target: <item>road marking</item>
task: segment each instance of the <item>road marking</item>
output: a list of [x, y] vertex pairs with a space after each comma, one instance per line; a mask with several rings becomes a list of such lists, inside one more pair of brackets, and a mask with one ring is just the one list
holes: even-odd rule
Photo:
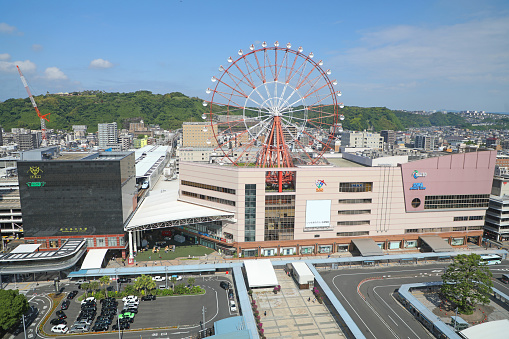
[[388, 315], [386, 315], [390, 318], [388, 319], [391, 319], [396, 326], [400, 326], [391, 318], [393, 317], [391, 317]]

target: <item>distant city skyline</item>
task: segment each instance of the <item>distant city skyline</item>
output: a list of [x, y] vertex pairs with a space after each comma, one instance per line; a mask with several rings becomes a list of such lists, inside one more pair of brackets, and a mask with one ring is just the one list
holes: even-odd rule
[[326, 68], [330, 68], [343, 94], [344, 105], [365, 107], [382, 106], [392, 109], [452, 111], [473, 110], [502, 113], [509, 112], [509, 39], [509, 2], [501, 0], [476, 1], [464, 0], [417, 2], [400, 1], [382, 2], [374, 1], [352, 2], [328, 0], [315, 5], [302, 1], [258, 1], [254, 2], [200, 1], [154, 1], [147, 4], [112, 1], [65, 2], [61, 1], [43, 3], [30, 0], [20, 5], [14, 2], [2, 2], [3, 15], [0, 19], [0, 100], [27, 97], [14, 65], [19, 65], [28, 81], [34, 95], [85, 90], [103, 90], [109, 92], [133, 92], [141, 89], [163, 94], [176, 91], [206, 99], [211, 76], [218, 74], [218, 65], [225, 65], [229, 56], [236, 57], [239, 49], [247, 50], [250, 44], [260, 47], [263, 40], [270, 46], [277, 40], [283, 45], [290, 41], [295, 49], [301, 45], [306, 53], [313, 52], [316, 59], [323, 59]]

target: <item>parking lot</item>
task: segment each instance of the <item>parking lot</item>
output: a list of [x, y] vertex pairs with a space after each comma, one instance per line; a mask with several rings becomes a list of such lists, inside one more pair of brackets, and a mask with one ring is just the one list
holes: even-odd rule
[[[214, 277], [196, 277], [195, 284], [204, 288], [206, 294], [198, 295], [157, 296], [156, 300], [144, 301], [139, 298], [139, 305], [133, 321], [130, 325], [130, 330], [153, 329], [159, 328], [170, 329], [188, 329], [197, 331], [202, 328], [203, 316], [203, 310], [205, 309], [205, 327], [211, 327], [215, 321], [232, 316], [238, 315], [237, 304], [233, 290], [228, 290], [221, 287], [221, 282], [228, 282], [232, 285], [228, 277]], [[70, 329], [76, 320], [81, 310], [81, 302], [77, 299], [86, 292], [80, 289], [78, 294], [70, 303], [68, 309], [63, 311], [67, 317], [67, 327]], [[64, 335], [57, 333], [52, 333], [51, 330], [54, 325], [50, 324], [51, 320], [56, 318], [56, 313], [62, 308], [60, 303], [44, 326], [44, 332], [49, 334]], [[118, 314], [122, 311], [124, 304], [121, 299], [117, 299], [116, 314], [112, 319], [112, 324], [107, 327], [107, 331], [112, 331], [112, 326], [117, 322]], [[97, 300], [97, 315], [89, 326], [90, 330], [101, 313], [101, 303]], [[77, 285], [72, 283], [65, 289], [66, 294], [77, 289]], [[233, 300], [234, 307], [229, 307]], [[230, 301], [228, 297], [228, 291], [230, 292]], [[186, 277], [182, 281], [186, 283]], [[157, 281], [158, 285], [163, 283]]]

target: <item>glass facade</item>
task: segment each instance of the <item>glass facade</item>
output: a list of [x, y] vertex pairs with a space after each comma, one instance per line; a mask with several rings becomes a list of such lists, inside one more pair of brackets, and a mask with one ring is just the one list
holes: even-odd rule
[[124, 223], [132, 212], [136, 202], [134, 152], [130, 153], [115, 153], [103, 156], [98, 153], [80, 160], [62, 160], [18, 161], [18, 169], [20, 198], [23, 215], [24, 237], [56, 237], [119, 234], [123, 234]]
[[256, 184], [246, 184], [245, 187], [245, 240], [246, 242], [251, 241], [255, 241], [256, 219]]
[[265, 241], [274, 240], [293, 240], [294, 236], [295, 210], [295, 196], [291, 195], [270, 195], [265, 197], [265, 230], [264, 239]]
[[475, 194], [471, 195], [452, 195], [430, 196], [425, 196], [424, 209], [444, 209], [467, 208], [487, 208], [489, 201], [489, 194]]

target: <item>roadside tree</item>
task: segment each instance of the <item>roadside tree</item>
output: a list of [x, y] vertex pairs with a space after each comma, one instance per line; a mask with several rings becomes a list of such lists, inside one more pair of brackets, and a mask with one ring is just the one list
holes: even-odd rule
[[147, 294], [147, 290], [151, 290], [155, 288], [156, 286], [155, 280], [154, 282], [151, 277], [147, 275], [142, 275], [136, 279], [134, 284], [134, 288], [139, 291], [144, 290], [146, 295]]
[[[109, 276], [102, 276], [99, 280], [101, 286], [104, 287], [110, 284], [110, 280]], [[108, 297], [108, 292], [106, 287], [105, 290], [106, 297]]]
[[489, 296], [492, 291], [493, 284], [491, 280], [492, 274], [487, 266], [481, 263], [481, 258], [478, 254], [463, 255], [455, 256], [453, 263], [449, 265], [446, 271], [442, 276], [443, 284], [441, 287], [441, 293], [450, 301], [456, 304], [460, 313], [465, 314], [472, 314], [476, 303], [488, 304], [490, 301]]
[[0, 326], [3, 330], [7, 330], [16, 324], [24, 313], [27, 311], [29, 306], [26, 298], [23, 294], [19, 294], [19, 290], [0, 290]]

